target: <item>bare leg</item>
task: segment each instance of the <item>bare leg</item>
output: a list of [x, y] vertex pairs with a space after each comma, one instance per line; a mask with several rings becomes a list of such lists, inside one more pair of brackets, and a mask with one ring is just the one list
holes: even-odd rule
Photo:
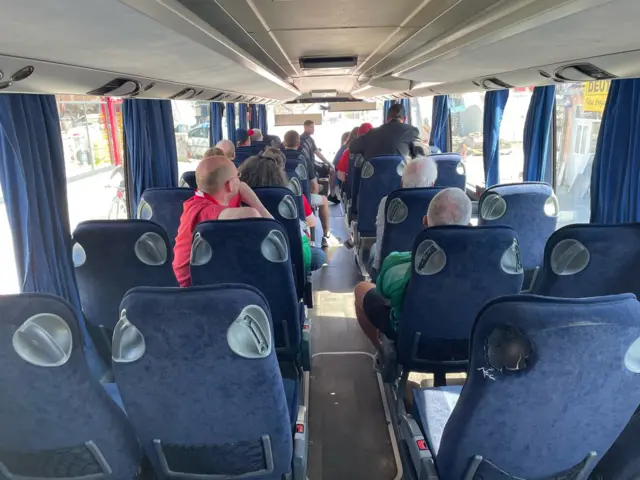
[[364, 312], [363, 303], [366, 293], [376, 287], [373, 283], [362, 282], [355, 286], [354, 292], [356, 316], [359, 324], [364, 332], [375, 347], [378, 348], [381, 343], [379, 330], [373, 325]]
[[330, 226], [330, 217], [328, 203], [326, 197], [323, 197], [323, 202], [318, 208], [319, 215], [321, 223], [323, 230], [323, 236], [329, 236]]

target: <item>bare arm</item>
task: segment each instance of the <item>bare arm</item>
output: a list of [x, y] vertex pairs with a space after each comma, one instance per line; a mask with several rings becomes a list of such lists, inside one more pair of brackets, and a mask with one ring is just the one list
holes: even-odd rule
[[314, 152], [316, 156], [322, 160], [324, 162], [331, 165], [329, 161], [327, 160], [319, 149], [316, 149]]
[[310, 193], [314, 194], [319, 192], [320, 190], [320, 188], [318, 182], [316, 178], [310, 180]]
[[241, 181], [239, 188], [239, 193], [241, 201], [250, 207], [258, 212], [261, 217], [266, 218], [273, 218], [272, 216], [263, 205], [250, 187], [245, 183]]
[[346, 176], [345, 172], [339, 171], [337, 173], [338, 178], [343, 182], [347, 181], [346, 180]]
[[222, 211], [218, 217], [219, 220], [231, 220], [235, 219], [256, 218], [261, 218], [260, 213], [255, 209], [251, 207], [241, 207], [237, 208], [228, 208]]
[[312, 215], [307, 216], [305, 220], [308, 227], [312, 228], [316, 227], [317, 222], [316, 218], [314, 214], [310, 214]]

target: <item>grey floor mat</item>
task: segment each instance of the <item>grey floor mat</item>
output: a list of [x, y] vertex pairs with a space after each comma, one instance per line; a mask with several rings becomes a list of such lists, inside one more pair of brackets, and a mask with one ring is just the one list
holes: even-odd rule
[[382, 402], [371, 357], [364, 355], [326, 355], [313, 358], [310, 388], [310, 416], [309, 431], [311, 435], [308, 476], [310, 480], [393, 480], [397, 471]]

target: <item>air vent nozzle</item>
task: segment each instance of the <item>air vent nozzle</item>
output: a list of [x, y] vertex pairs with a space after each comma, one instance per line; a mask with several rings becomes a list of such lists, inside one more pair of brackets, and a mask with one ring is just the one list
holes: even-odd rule
[[604, 80], [618, 78], [614, 75], [605, 71], [590, 63], [581, 63], [577, 64], [567, 65], [557, 69], [554, 73], [557, 78], [564, 81], [581, 81]]
[[489, 90], [504, 89], [508, 89], [515, 88], [511, 85], [497, 78], [491, 77], [492, 78], [487, 78], [482, 81], [481, 85], [484, 89]]

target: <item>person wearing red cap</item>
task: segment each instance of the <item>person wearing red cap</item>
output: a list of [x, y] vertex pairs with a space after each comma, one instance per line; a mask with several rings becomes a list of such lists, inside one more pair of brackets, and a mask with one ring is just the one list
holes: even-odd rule
[[[345, 182], [349, 168], [350, 148], [347, 148], [343, 153], [338, 163], [337, 170], [337, 174], [339, 179], [343, 182]], [[356, 137], [350, 139], [351, 141], [358, 137], [364, 135], [373, 129], [373, 124], [366, 122], [368, 123], [364, 123], [358, 128]]]

